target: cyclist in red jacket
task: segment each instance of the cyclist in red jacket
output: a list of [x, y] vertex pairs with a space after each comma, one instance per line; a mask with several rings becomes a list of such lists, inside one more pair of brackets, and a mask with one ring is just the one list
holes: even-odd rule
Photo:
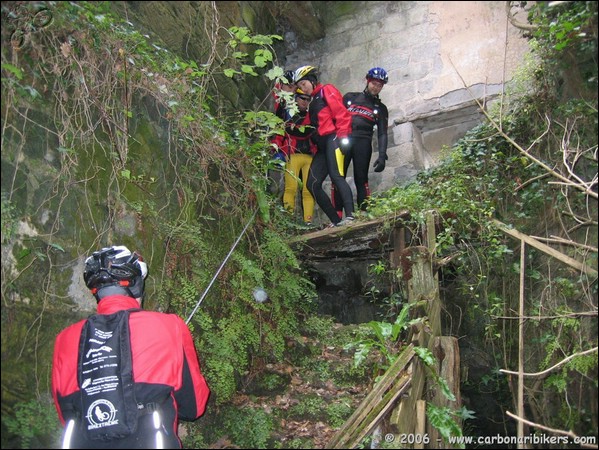
[[[354, 209], [353, 194], [349, 185], [345, 179], [343, 169], [344, 165], [343, 156], [349, 152], [350, 148], [349, 137], [352, 131], [352, 118], [342, 101], [342, 96], [338, 89], [332, 84], [322, 84], [318, 82], [317, 68], [311, 66], [301, 66], [295, 72], [296, 85], [305, 93], [312, 96], [312, 100], [309, 111], [311, 123], [314, 128], [312, 138], [317, 146], [317, 152], [313, 158], [308, 177], [308, 188], [320, 207], [331, 221], [331, 226], [344, 225], [354, 220]], [[343, 207], [346, 216], [343, 220], [338, 216], [329, 196], [324, 192], [322, 185], [328, 175], [340, 194]]]
[[140, 256], [124, 246], [112, 246], [96, 252], [86, 259], [83, 278], [98, 302], [97, 313], [64, 329], [58, 336], [55, 343], [52, 373], [52, 391], [59, 418], [65, 428], [62, 448], [182, 448], [177, 432], [179, 419], [193, 421], [202, 415], [209, 396], [209, 389], [201, 372], [192, 336], [184, 321], [176, 315], [141, 310], [147, 266]]

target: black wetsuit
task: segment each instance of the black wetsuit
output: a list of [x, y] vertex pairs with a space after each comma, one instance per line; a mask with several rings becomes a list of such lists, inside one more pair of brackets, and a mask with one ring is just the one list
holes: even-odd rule
[[[356, 186], [358, 207], [363, 210], [366, 206], [365, 201], [370, 195], [368, 184], [369, 167], [372, 155], [372, 141], [375, 124], [377, 129], [379, 157], [386, 159], [388, 122], [388, 108], [383, 104], [378, 96], [373, 96], [366, 89], [362, 92], [351, 92], [344, 95], [343, 101], [352, 116], [351, 153], [345, 157], [345, 168], [344, 172], [346, 175], [350, 163], [353, 159], [354, 182]], [[333, 187], [333, 195], [335, 207], [339, 214], [343, 206], [338, 192]]]

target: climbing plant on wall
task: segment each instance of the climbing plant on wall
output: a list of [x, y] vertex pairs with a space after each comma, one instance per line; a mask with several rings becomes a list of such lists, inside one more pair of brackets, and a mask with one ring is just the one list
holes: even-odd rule
[[[268, 196], [265, 189], [270, 161], [269, 137], [283, 126], [273, 114], [256, 111], [226, 112], [213, 102], [207, 87], [220, 78], [241, 86], [245, 77], [263, 77], [273, 84], [284, 72], [276, 63], [272, 43], [281, 37], [251, 34], [247, 29], [218, 27], [213, 35], [212, 58], [204, 62], [185, 60], [166, 49], [158, 39], [140, 33], [133, 25], [112, 14], [109, 3], [65, 2], [40, 3], [6, 2], [2, 4], [2, 285], [3, 399], [10, 399], [11, 405], [47, 397], [53, 340], [60, 328], [88, 314], [90, 297], [81, 280], [82, 259], [100, 246], [122, 243], [142, 253], [150, 268], [144, 308], [176, 313], [187, 318], [244, 225], [260, 210], [236, 252], [218, 278], [198, 314], [189, 318], [215, 402], [225, 402], [256, 360], [280, 360], [285, 337], [296, 333], [299, 317], [311, 310], [312, 287], [271, 220], [277, 217], [276, 200]], [[267, 290], [270, 301], [259, 304], [250, 295], [257, 285]], [[48, 20], [41, 26], [29, 21], [41, 11]]]
[[[529, 12], [530, 21], [525, 28], [531, 35], [534, 58], [528, 62], [500, 103], [486, 114], [489, 121], [472, 130], [451, 149], [445, 149], [445, 157], [439, 166], [421, 174], [415, 182], [394, 188], [372, 200], [368, 214], [383, 215], [407, 208], [417, 220], [421, 211], [433, 209], [439, 212], [444, 226], [437, 238], [436, 256], [453, 261], [440, 273], [446, 287], [447, 320], [452, 332], [469, 341], [481, 339], [490, 370], [479, 382], [479, 389], [494, 389], [493, 397], [504, 411], [516, 411], [518, 352], [523, 349], [526, 374], [524, 389], [529, 421], [555, 430], [562, 435], [572, 432], [581, 436], [596, 436], [597, 410], [595, 399], [597, 395], [597, 104], [597, 5], [589, 2], [538, 2]], [[494, 225], [493, 219], [497, 219], [585, 264], [589, 271], [580, 271], [529, 247], [521, 265], [519, 242], [506, 237]], [[524, 342], [518, 339], [518, 305], [522, 285], [525, 304]], [[515, 429], [514, 417], [504, 414], [505, 425]], [[522, 271], [525, 279], [523, 286], [519, 278]]]

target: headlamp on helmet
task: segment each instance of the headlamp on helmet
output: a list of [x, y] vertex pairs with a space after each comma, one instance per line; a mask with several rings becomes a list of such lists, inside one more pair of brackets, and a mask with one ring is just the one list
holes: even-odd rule
[[312, 100], [311, 96], [305, 93], [302, 89], [298, 88], [296, 88], [295, 93], [295, 99], [301, 99], [309, 102]]

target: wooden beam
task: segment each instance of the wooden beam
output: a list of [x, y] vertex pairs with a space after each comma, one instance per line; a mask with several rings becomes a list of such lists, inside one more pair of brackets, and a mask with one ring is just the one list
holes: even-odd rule
[[382, 377], [374, 386], [371, 391], [346, 422], [335, 434], [325, 446], [326, 449], [345, 448], [353, 448], [349, 445], [349, 441], [362, 434], [365, 429], [371, 430], [378, 422], [382, 416], [380, 411], [388, 411], [388, 405], [392, 405], [408, 384], [411, 377], [405, 373], [407, 365], [413, 360], [415, 354], [411, 343], [403, 350], [387, 371]]
[[491, 221], [496, 224], [500, 230], [511, 236], [523, 241], [535, 248], [541, 251], [590, 276], [597, 278], [598, 274], [597, 270], [591, 268], [585, 264], [578, 261], [550, 247], [527, 235], [509, 227], [505, 224], [498, 220], [494, 219]]
[[298, 257], [302, 259], [321, 260], [344, 258], [358, 258], [379, 253], [386, 254], [392, 250], [392, 236], [396, 227], [401, 226], [410, 216], [409, 211], [403, 210], [391, 216], [387, 216], [364, 222], [357, 220], [353, 223], [340, 227], [334, 227], [294, 236], [288, 240], [290, 247], [297, 252]]
[[[431, 345], [431, 349], [436, 361], [436, 370], [440, 378], [444, 379], [447, 383], [449, 390], [455, 395], [455, 401], [449, 400], [439, 389], [429, 390], [432, 394], [429, 400], [435, 406], [441, 408], [447, 407], [452, 410], [458, 410], [462, 407], [460, 387], [460, 358], [458, 341], [455, 337], [445, 336], [438, 336], [433, 338]], [[430, 439], [430, 443], [427, 448], [459, 448], [456, 443], [452, 446], [449, 442], [442, 442], [442, 438], [438, 430], [429, 423], [427, 423], [426, 431]], [[461, 419], [455, 418], [457, 425], [461, 427]]]
[[396, 400], [406, 391], [410, 384], [411, 378], [406, 374], [402, 374], [394, 383], [392, 388], [374, 407], [365, 419], [365, 426], [355, 429], [353, 433], [346, 439], [342, 448], [357, 448], [363, 438], [369, 434], [372, 430], [395, 404]]
[[[422, 438], [425, 436], [426, 426], [426, 400], [418, 400], [416, 403], [416, 425], [414, 433], [414, 437], [419, 436]], [[414, 449], [424, 449], [425, 447], [424, 439], [420, 439], [419, 442], [414, 442]]]

